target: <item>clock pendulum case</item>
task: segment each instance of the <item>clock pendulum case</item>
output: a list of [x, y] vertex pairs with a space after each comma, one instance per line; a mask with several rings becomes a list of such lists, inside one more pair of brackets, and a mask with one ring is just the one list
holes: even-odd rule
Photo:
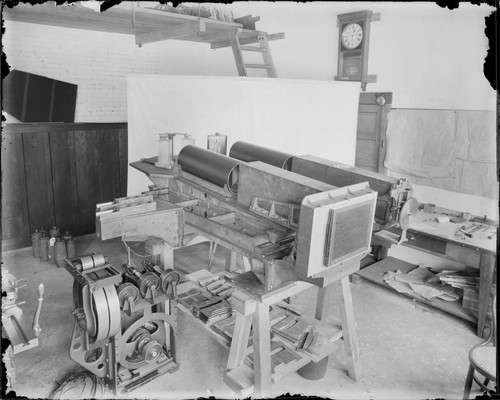
[[338, 15], [339, 38], [338, 55], [338, 68], [336, 80], [351, 81], [357, 81], [361, 82], [362, 91], [366, 90], [366, 84], [376, 82], [376, 75], [367, 75], [370, 28], [370, 21], [379, 20], [381, 14], [374, 14], [369, 10], [365, 10]]

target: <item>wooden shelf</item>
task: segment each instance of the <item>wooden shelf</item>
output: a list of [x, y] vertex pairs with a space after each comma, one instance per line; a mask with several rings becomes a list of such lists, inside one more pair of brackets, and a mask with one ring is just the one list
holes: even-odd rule
[[390, 286], [383, 281], [383, 276], [386, 272], [399, 270], [404, 273], [407, 273], [418, 266], [393, 257], [388, 257], [363, 269], [356, 273], [358, 276], [387, 288], [394, 292], [419, 301], [430, 306], [441, 310], [465, 320], [475, 323], [477, 323], [477, 317], [470, 311], [463, 308], [460, 301], [446, 301], [439, 299], [428, 300], [416, 294], [414, 295], [406, 294], [397, 292]]
[[[143, 7], [134, 6], [131, 2], [123, 2], [108, 9], [104, 12], [96, 12], [80, 4], [62, 5], [55, 6], [52, 2], [42, 4], [33, 5], [21, 3], [12, 8], [3, 8], [5, 20], [72, 28], [135, 35], [137, 44], [143, 44], [172, 39], [211, 44], [211, 48], [229, 47], [231, 38], [237, 36], [242, 44], [256, 43], [258, 40], [257, 35], [263, 32], [251, 29], [244, 29], [241, 23], [194, 16]], [[285, 35], [282, 33], [266, 35], [268, 40], [282, 39]]]
[[[312, 361], [317, 362], [330, 355], [336, 350], [335, 342], [343, 337], [340, 322], [333, 325], [328, 324], [313, 317], [301, 314], [300, 318], [305, 322], [304, 326], [310, 326], [325, 339], [319, 354], [313, 354], [308, 351], [297, 351], [294, 344], [278, 334], [274, 332], [271, 336], [271, 343], [276, 343], [285, 348], [288, 353], [292, 353], [296, 359], [292, 361], [275, 366], [272, 376], [272, 382], [274, 383], [286, 375], [296, 371]], [[254, 391], [254, 372], [252, 367], [253, 345], [251, 334], [245, 353], [245, 361], [239, 366], [227, 372], [224, 378], [224, 382], [241, 397], [249, 397]], [[193, 320], [199, 326], [203, 328], [220, 343], [228, 349], [231, 345], [231, 340], [226, 336], [214, 330], [211, 324], [204, 323], [193, 315], [189, 309], [178, 303], [178, 308]], [[199, 279], [203, 279], [208, 277], [212, 274], [205, 270], [201, 270], [186, 276], [188, 281], [184, 282], [178, 286], [178, 295], [195, 288], [208, 295], [209, 294], [195, 282]], [[283, 318], [275, 319], [271, 318], [271, 326]]]

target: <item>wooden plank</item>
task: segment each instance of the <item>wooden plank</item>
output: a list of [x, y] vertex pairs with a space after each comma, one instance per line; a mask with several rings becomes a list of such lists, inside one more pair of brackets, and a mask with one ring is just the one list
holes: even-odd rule
[[254, 196], [285, 202], [300, 204], [305, 196], [310, 194], [327, 191], [336, 188], [328, 184], [285, 170], [260, 162], [240, 163], [240, 178], [237, 201], [245, 206], [249, 206]]
[[52, 180], [54, 195], [55, 221], [57, 226], [63, 231], [67, 230], [73, 234], [77, 227], [77, 211], [75, 206], [78, 202], [78, 196], [76, 186], [76, 182], [73, 178], [72, 172], [74, 171], [73, 136], [70, 132], [56, 131], [49, 134], [52, 165]]
[[[255, 31], [255, 36], [245, 37], [240, 37], [239, 40], [240, 45], [245, 45], [255, 43], [259, 42], [258, 41], [257, 35], [262, 32]], [[231, 47], [231, 40], [225, 40], [218, 42], [213, 42], [211, 45], [211, 49], [214, 49], [226, 47]], [[276, 33], [274, 34], [267, 34], [267, 41], [284, 39], [285, 35], [284, 33]]]
[[[490, 254], [482, 253], [481, 257], [480, 270], [479, 297], [478, 327], [477, 332], [478, 336], [483, 337], [485, 325], [486, 323], [487, 313], [491, 296], [491, 288], [495, 271], [495, 265], [496, 257]], [[494, 303], [492, 306], [497, 307]]]
[[[358, 113], [357, 138], [360, 139], [369, 139], [376, 140], [377, 136], [378, 111], [375, 107], [379, 106], [360, 106]], [[365, 109], [367, 108], [375, 108], [375, 110]]]
[[198, 20], [184, 23], [171, 26], [165, 29], [159, 30], [154, 30], [149, 32], [143, 33], [139, 33], [135, 35], [135, 40], [136, 44], [141, 45], [165, 40], [172, 39], [194, 35], [201, 33], [206, 31], [206, 27], [205, 22], [202, 18]]
[[120, 217], [114, 219], [96, 220], [96, 235], [102, 240], [106, 240], [124, 235], [128, 236], [145, 236], [158, 237], [166, 241], [172, 247], [179, 247], [182, 243], [183, 222], [181, 209], [173, 208], [172, 209], [128, 215], [122, 218]]
[[55, 224], [55, 216], [51, 169], [50, 162], [50, 156], [48, 131], [38, 135], [27, 133], [22, 135], [23, 137], [24, 157], [26, 169], [26, 178], [29, 218], [29, 224], [30, 232], [43, 227], [47, 232], [49, 228]]
[[82, 232], [89, 233], [95, 232], [95, 220], [94, 213], [96, 204], [99, 203], [98, 198], [98, 174], [96, 168], [96, 156], [97, 150], [95, 147], [97, 143], [96, 139], [97, 131], [75, 131], [75, 159], [79, 205], [80, 212], [79, 213], [78, 224]]
[[378, 149], [377, 144], [375, 140], [371, 140], [357, 139], [356, 144], [355, 165], [369, 166], [373, 166], [377, 160]]
[[2, 173], [1, 181], [2, 193], [2, 208], [1, 212], [2, 222], [2, 251], [30, 245], [31, 241], [29, 222], [25, 171], [25, 163], [23, 149], [23, 139], [21, 135], [9, 134], [2, 131], [1, 169]]
[[127, 196], [128, 168], [128, 131], [126, 127], [117, 130], [118, 140], [119, 172], [120, 170], [120, 197]]
[[114, 130], [117, 129], [127, 129], [127, 122], [119, 122], [117, 123], [19, 123], [7, 124], [2, 127], [2, 132], [16, 134], [31, 133], [35, 133], [42, 134], [48, 131], [52, 132], [57, 131], [71, 131], [78, 130], [85, 131], [89, 130], [110, 129]]
[[362, 376], [356, 327], [349, 278], [345, 277], [340, 280], [341, 288], [341, 302], [340, 306], [342, 325], [342, 331], [344, 346], [347, 356], [348, 371], [350, 378], [357, 382]]
[[252, 325], [252, 315], [245, 315], [238, 313], [236, 315], [236, 320], [231, 345], [227, 366], [227, 370], [231, 370], [239, 366], [243, 363], [248, 344], [250, 334], [250, 330]]
[[106, 129], [98, 131], [96, 136], [97, 144], [95, 150], [97, 150], [96, 156], [99, 185], [99, 191], [98, 202], [102, 202], [111, 201], [120, 196], [120, 173], [119, 156], [118, 141], [116, 137], [116, 132]]
[[255, 393], [258, 398], [267, 398], [271, 393], [271, 377], [272, 373], [271, 368], [270, 333], [269, 306], [262, 303], [257, 303], [256, 307], [257, 307], [256, 311], [253, 315], [253, 339], [254, 343], [253, 347], [254, 367], [254, 371]]

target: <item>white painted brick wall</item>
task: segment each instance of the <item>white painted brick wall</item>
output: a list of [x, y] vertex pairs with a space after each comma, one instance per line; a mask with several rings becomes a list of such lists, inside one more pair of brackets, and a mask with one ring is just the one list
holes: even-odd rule
[[10, 68], [64, 81], [78, 85], [75, 122], [121, 122], [127, 120], [127, 106], [126, 75], [130, 73], [188, 75], [205, 75], [236, 76], [237, 72], [234, 59], [230, 49], [211, 50], [209, 45], [175, 40], [161, 42], [145, 45], [140, 48], [136, 46], [134, 36], [24, 23], [5, 21], [5, 33], [1, 40]]

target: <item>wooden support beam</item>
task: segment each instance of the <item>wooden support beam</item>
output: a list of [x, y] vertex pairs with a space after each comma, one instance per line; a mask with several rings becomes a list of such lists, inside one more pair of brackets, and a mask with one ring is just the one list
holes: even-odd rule
[[136, 44], [140, 45], [171, 39], [176, 39], [180, 38], [199, 34], [206, 31], [206, 25], [205, 20], [200, 19], [195, 21], [174, 25], [166, 29], [147, 32], [141, 33], [135, 35], [136, 39]]
[[[259, 42], [258, 41], [258, 36], [259, 32], [256, 32], [255, 36], [247, 37], [240, 37], [239, 40], [239, 44], [241, 45], [245, 45], [255, 43]], [[231, 40], [225, 40], [223, 41], [219, 41], [211, 43], [211, 49], [223, 48], [224, 47], [229, 47], [232, 45]], [[267, 35], [267, 41], [274, 40], [284, 39], [285, 35], [284, 33], [278, 33], [274, 34], [271, 34]]]

